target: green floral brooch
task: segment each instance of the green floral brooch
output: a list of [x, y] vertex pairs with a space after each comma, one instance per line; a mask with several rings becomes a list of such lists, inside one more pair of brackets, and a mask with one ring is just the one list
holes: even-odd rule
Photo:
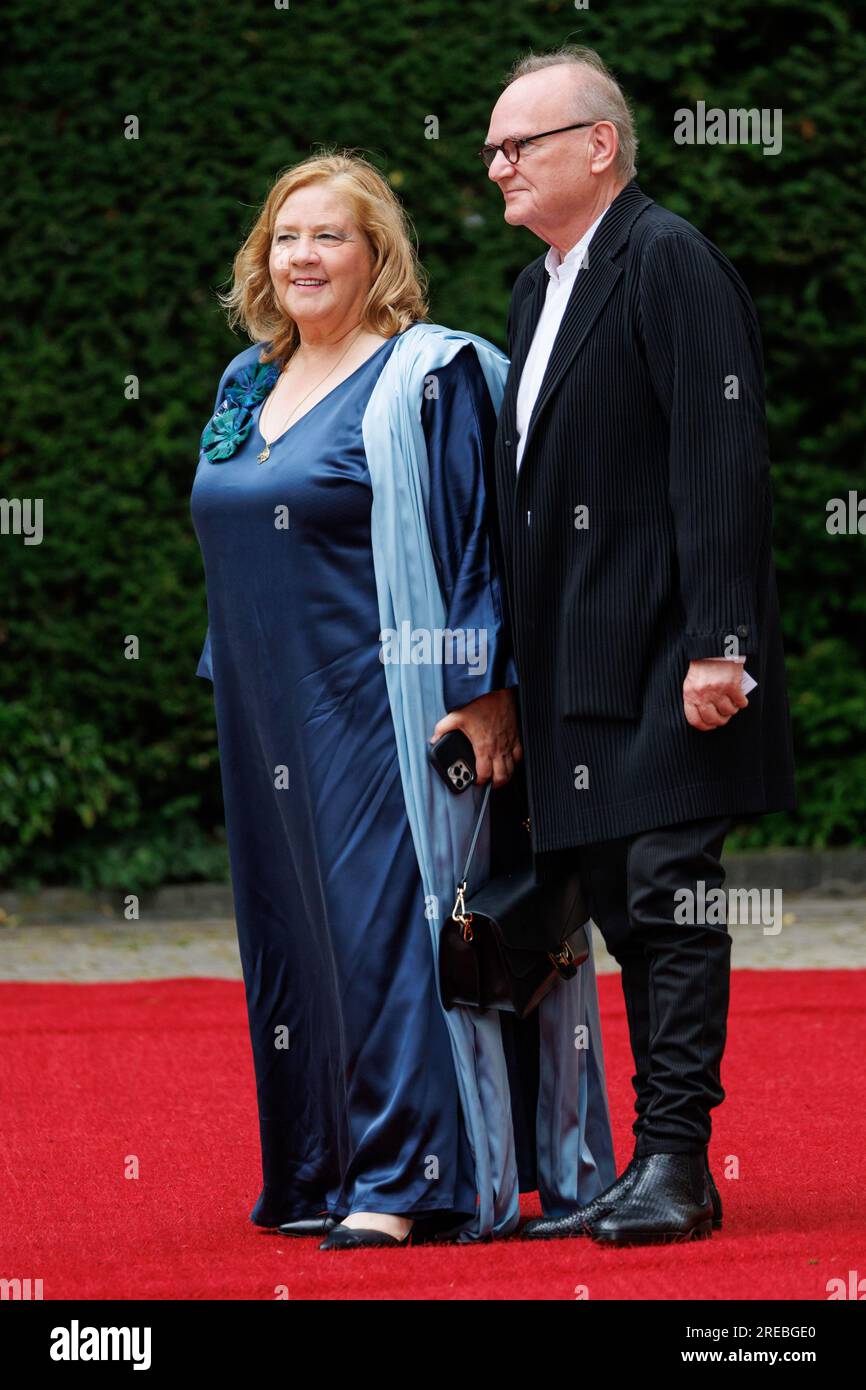
[[226, 388], [223, 399], [202, 433], [200, 448], [207, 461], [213, 464], [222, 463], [235, 453], [249, 433], [253, 420], [253, 411], [273, 387], [281, 370], [276, 364], [254, 363], [243, 368]]

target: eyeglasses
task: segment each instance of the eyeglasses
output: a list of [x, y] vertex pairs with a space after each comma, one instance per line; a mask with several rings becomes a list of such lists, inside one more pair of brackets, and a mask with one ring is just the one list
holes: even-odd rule
[[500, 144], [485, 144], [478, 152], [486, 167], [490, 168], [497, 154], [501, 152], [511, 164], [516, 164], [519, 160], [521, 149], [531, 142], [549, 135], [586, 127], [596, 124], [598, 122], [582, 122], [521, 138], [508, 138]]

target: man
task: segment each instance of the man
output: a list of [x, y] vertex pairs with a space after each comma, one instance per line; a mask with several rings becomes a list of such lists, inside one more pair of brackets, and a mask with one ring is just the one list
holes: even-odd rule
[[[503, 195], [508, 225], [527, 227], [550, 247], [518, 276], [507, 321], [511, 370], [498, 426], [495, 492], [507, 600], [520, 682], [521, 720], [537, 873], [551, 872], [563, 854], [578, 858], [590, 910], [621, 970], [635, 1069], [635, 1154], [621, 1178], [591, 1203], [568, 1217], [530, 1222], [524, 1232], [530, 1239], [590, 1233], [597, 1241], [618, 1244], [698, 1238], [721, 1224], [721, 1205], [709, 1171], [710, 1110], [725, 1097], [720, 1078], [728, 1005], [731, 942], [725, 922], [701, 921], [702, 897], [725, 881], [719, 857], [733, 820], [795, 805], [789, 719], [771, 545], [771, 502], [759, 329], [748, 290], [730, 263], [698, 230], [650, 200], [634, 179], [636, 142], [628, 103], [596, 53], [572, 47], [518, 63], [493, 111], [482, 156]], [[688, 894], [697, 909], [683, 922]]]

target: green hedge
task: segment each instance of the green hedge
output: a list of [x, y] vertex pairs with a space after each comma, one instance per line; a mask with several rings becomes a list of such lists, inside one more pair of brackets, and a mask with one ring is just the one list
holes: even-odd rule
[[[764, 332], [776, 505], [776, 542], [802, 800], [797, 816], [767, 817], [742, 833], [739, 843], [863, 844], [866, 806], [863, 537], [826, 535], [825, 503], [863, 483], [864, 301], [862, 77], [866, 42], [843, 5], [819, 2], [640, 0], [581, 11], [565, 0], [394, 0], [389, 4], [295, 0], [283, 11], [262, 0], [214, 6], [188, 4], [34, 6], [7, 3], [3, 293], [9, 330], [0, 352], [4, 428], [0, 496], [43, 498], [45, 534], [40, 546], [0, 535], [3, 604], [0, 620], [0, 874], [5, 882], [63, 881], [127, 889], [226, 872], [221, 795], [210, 685], [194, 675], [205, 627], [202, 566], [187, 507], [200, 437], [224, 363], [245, 344], [229, 334], [213, 295], [275, 174], [320, 143], [363, 149], [392, 178], [416, 223], [431, 281], [434, 319], [502, 340], [509, 285], [542, 246], [528, 233], [504, 226], [499, 199], [476, 155], [503, 72], [517, 55], [570, 40], [595, 45], [618, 74], [635, 104], [641, 143], [638, 174], [647, 192], [701, 227], [735, 262], [755, 296]], [[709, 105], [783, 108], [785, 146], [775, 158], [755, 147], [674, 145], [674, 111], [701, 99]], [[140, 637], [140, 660], [124, 659], [124, 637]], [[140, 139], [124, 139], [124, 119], [138, 116]], [[128, 373], [140, 378], [140, 399], [123, 395]], [[439, 140], [424, 138], [428, 115], [439, 117]]]

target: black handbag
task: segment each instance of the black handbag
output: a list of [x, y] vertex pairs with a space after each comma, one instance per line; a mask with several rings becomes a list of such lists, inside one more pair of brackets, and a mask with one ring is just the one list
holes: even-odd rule
[[495, 876], [473, 894], [467, 897], [468, 872], [493, 783], [488, 783], [451, 915], [441, 930], [439, 945], [440, 990], [445, 1009], [458, 1005], [513, 1013], [522, 1019], [534, 1010], [559, 979], [572, 979], [590, 952], [586, 928], [588, 917], [577, 873], [561, 873], [551, 880], [536, 885], [532, 863]]

